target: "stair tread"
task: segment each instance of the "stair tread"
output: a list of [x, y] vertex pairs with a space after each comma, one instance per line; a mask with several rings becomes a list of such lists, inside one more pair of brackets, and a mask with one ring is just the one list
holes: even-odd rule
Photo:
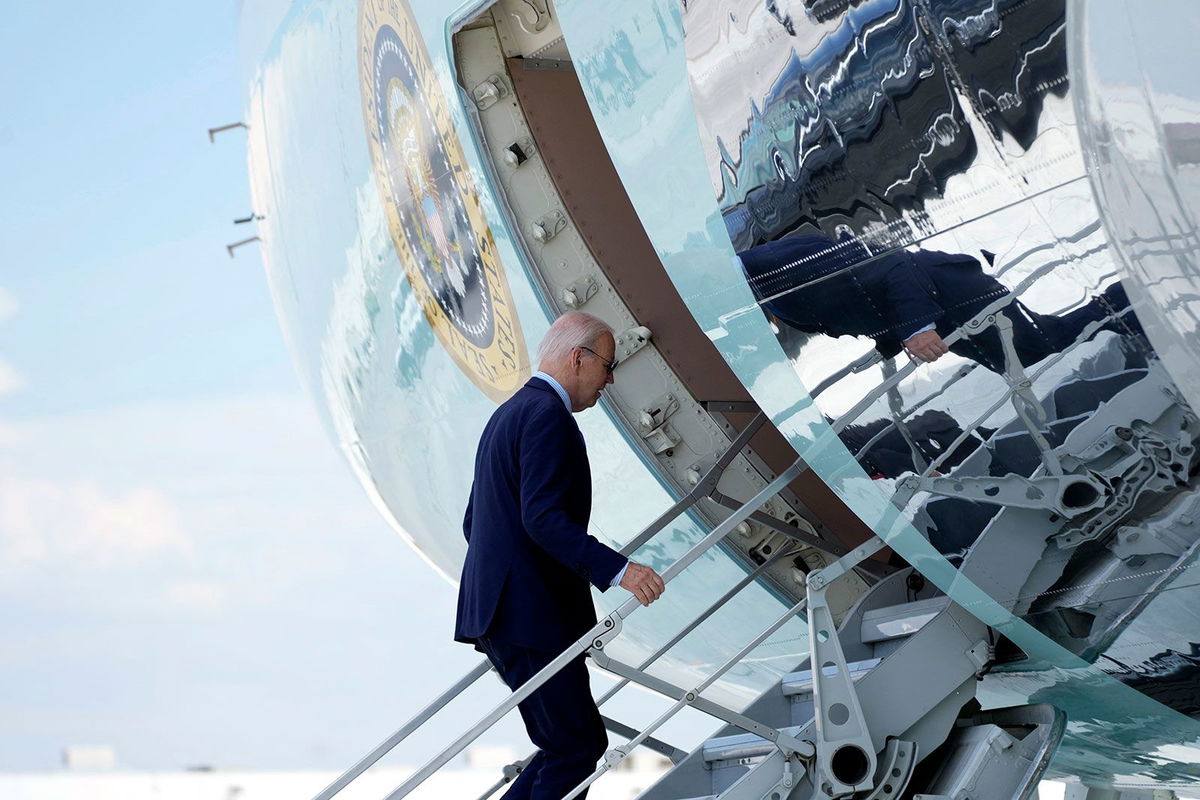
[[860, 642], [867, 644], [911, 636], [940, 613], [948, 604], [949, 600], [945, 595], [924, 600], [869, 610], [864, 613], [860, 628]]
[[[748, 733], [740, 733], [708, 739], [703, 746], [703, 756], [705, 761], [710, 762], [730, 759], [756, 757], [767, 754], [774, 748], [773, 744], [766, 739], [756, 734]], [[792, 735], [804, 726], [788, 726], [779, 729]]]
[[[812, 691], [813, 679], [812, 670], [802, 670], [785, 675], [781, 680], [780, 685], [785, 696], [789, 696], [808, 693]], [[847, 667], [852, 679], [856, 680], [867, 673], [881, 662], [880, 657], [861, 661], [847, 663]], [[825, 675], [834, 675], [832, 668], [826, 668]]]

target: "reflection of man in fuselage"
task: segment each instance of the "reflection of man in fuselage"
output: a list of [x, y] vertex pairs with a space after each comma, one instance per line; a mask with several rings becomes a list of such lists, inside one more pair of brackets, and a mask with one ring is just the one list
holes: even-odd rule
[[[987, 307], [1010, 294], [1008, 289], [983, 270], [978, 260], [966, 255], [930, 251], [896, 252], [873, 257], [856, 239], [833, 240], [821, 234], [798, 234], [738, 253], [750, 284], [764, 309], [786, 324], [804, 332], [833, 336], [852, 335], [870, 337], [881, 354], [891, 358], [903, 350], [923, 361], [935, 361], [949, 350], [1001, 374], [1006, 370], [1001, 337], [994, 326], [948, 345], [944, 339]], [[1013, 297], [1002, 312], [1012, 322], [1015, 351], [1025, 367], [1072, 346], [1089, 324], [1108, 319], [1100, 328], [1129, 334], [1142, 332], [1132, 313], [1116, 317], [1130, 305], [1119, 281], [1081, 307], [1061, 315], [1038, 314]]]

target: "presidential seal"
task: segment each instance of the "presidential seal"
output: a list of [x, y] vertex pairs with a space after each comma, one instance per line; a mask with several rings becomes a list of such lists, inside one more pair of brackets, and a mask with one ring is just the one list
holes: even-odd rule
[[365, 121], [374, 175], [382, 197], [391, 237], [407, 278], [431, 327], [460, 368], [491, 398], [500, 403], [524, 383], [529, 373], [529, 361], [508, 284], [438, 81], [410, 9], [403, 0], [362, 0], [359, 17], [360, 78]]

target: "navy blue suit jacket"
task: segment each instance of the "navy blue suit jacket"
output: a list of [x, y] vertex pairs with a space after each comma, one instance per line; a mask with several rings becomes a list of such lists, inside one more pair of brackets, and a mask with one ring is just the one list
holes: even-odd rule
[[455, 640], [474, 644], [481, 636], [533, 649], [559, 651], [578, 638], [597, 622], [588, 582], [605, 591], [627, 559], [586, 532], [591, 508], [591, 477], [584, 440], [574, 420], [557, 393], [544, 381], [534, 378], [495, 411], [484, 430], [476, 454], [474, 480], [464, 522], [468, 548], [460, 582]]

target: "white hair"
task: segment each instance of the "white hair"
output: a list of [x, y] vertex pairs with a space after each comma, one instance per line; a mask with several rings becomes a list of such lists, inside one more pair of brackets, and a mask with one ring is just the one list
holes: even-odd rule
[[539, 369], [545, 366], [550, 366], [564, 361], [575, 347], [588, 347], [594, 349], [601, 337], [606, 333], [615, 337], [613, 330], [607, 323], [595, 316], [582, 311], [571, 311], [562, 315], [553, 323], [540, 344], [537, 355]]

